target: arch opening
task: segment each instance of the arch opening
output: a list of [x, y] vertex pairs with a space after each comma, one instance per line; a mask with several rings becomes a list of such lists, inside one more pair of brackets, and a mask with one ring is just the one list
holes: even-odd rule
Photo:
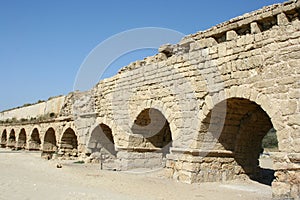
[[[209, 150], [215, 154], [210, 153], [206, 156], [218, 157], [215, 161], [221, 168], [223, 175], [226, 174], [226, 179], [242, 178], [246, 178], [246, 177], [264, 184], [270, 185], [274, 178], [274, 172], [272, 164], [268, 166], [261, 167], [259, 160], [260, 156], [263, 152], [262, 143], [263, 139], [273, 127], [271, 120], [267, 113], [256, 103], [246, 99], [240, 98], [230, 98], [216, 105], [213, 109], [207, 116], [203, 122], [200, 131], [200, 141], [204, 141], [202, 145], [216, 144]], [[225, 116], [224, 126], [220, 126], [220, 121], [219, 116], [224, 116], [225, 111]], [[222, 108], [222, 103], [224, 106], [224, 102], [226, 103], [226, 110]], [[214, 115], [211, 114], [215, 111]]]
[[46, 132], [44, 138], [43, 148], [42, 149], [44, 153], [53, 153], [57, 151], [56, 139], [55, 132], [53, 128], [49, 128]]
[[94, 128], [91, 134], [91, 135], [88, 146], [89, 149], [92, 154], [96, 152], [98, 152], [105, 157], [110, 158], [110, 157], [114, 158], [115, 157], [117, 153], [115, 149], [115, 144], [111, 128], [107, 125], [103, 123], [101, 123]]
[[271, 155], [273, 152], [277, 152], [279, 151], [278, 146], [278, 142], [276, 132], [277, 131], [273, 128], [271, 128], [263, 138], [262, 141], [262, 147], [263, 151], [260, 153], [259, 162], [260, 172], [261, 176], [257, 181], [267, 185], [271, 185], [272, 181], [275, 179], [273, 165], [273, 161], [271, 157]]
[[78, 142], [77, 137], [74, 130], [71, 128], [69, 128], [65, 130], [62, 136], [60, 143], [60, 153], [66, 156], [72, 156], [76, 157], [78, 153], [78, 149], [77, 151], [78, 146]]
[[41, 146], [41, 142], [39, 132], [37, 128], [36, 128], [34, 129], [33, 129], [29, 142], [29, 150], [40, 150]]
[[3, 130], [1, 137], [1, 143], [0, 144], [2, 148], [6, 147], [7, 143], [7, 131], [5, 130]]
[[11, 148], [15, 148], [16, 144], [16, 140], [15, 133], [14, 129], [12, 129], [9, 135], [8, 142], [7, 146]]
[[152, 108], [145, 109], [137, 116], [131, 129], [133, 136], [131, 139], [132, 144], [137, 144], [145, 151], [154, 151], [161, 152], [164, 158], [170, 152], [170, 148], [172, 145], [172, 137], [170, 128], [169, 123], [163, 114], [159, 110]]
[[26, 136], [26, 132], [24, 128], [22, 128], [19, 134], [17, 145], [17, 149], [25, 149], [26, 147], [27, 142], [26, 144], [27, 137]]

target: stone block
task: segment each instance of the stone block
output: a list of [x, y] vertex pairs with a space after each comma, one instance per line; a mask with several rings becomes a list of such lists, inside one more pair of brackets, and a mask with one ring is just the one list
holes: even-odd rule
[[190, 172], [197, 172], [199, 169], [200, 165], [201, 164], [197, 163], [183, 162], [182, 169]]
[[195, 182], [196, 176], [197, 175], [191, 172], [183, 171], [181, 171], [178, 175], [178, 180], [185, 183], [191, 183]]
[[300, 138], [293, 138], [292, 144], [292, 148], [294, 152], [298, 152], [299, 154], [300, 150]]
[[280, 182], [274, 181], [276, 182], [272, 182], [272, 189], [273, 197], [277, 198], [279, 197], [283, 198], [285, 197], [289, 197], [290, 195], [291, 188], [290, 184], [282, 182]]
[[278, 25], [281, 26], [287, 25], [289, 22], [287, 16], [286, 17], [285, 13], [281, 13], [277, 15], [277, 17]]
[[219, 44], [218, 47], [218, 53], [219, 57], [223, 57], [227, 55], [227, 49], [226, 44], [222, 43], [223, 44]]
[[256, 23], [258, 22], [252, 22], [250, 25], [251, 30], [251, 34], [256, 34], [261, 32], [261, 30], [258, 24]]
[[[289, 98], [294, 99], [300, 99], [300, 90], [298, 89], [294, 89], [290, 88], [288, 94], [289, 94]], [[299, 61], [299, 65], [300, 67], [300, 63]]]
[[291, 115], [288, 117], [288, 124], [291, 125], [296, 125], [300, 126], [300, 113], [296, 113]]
[[234, 30], [230, 30], [232, 31], [227, 31], [226, 36], [226, 40], [228, 41], [235, 40], [236, 39], [238, 35], [237, 34]]
[[294, 184], [293, 186], [292, 184], [291, 191], [291, 197], [295, 199], [293, 200], [300, 200], [300, 185], [298, 184]]
[[174, 170], [169, 168], [165, 168], [167, 169], [164, 169], [164, 174], [166, 178], [173, 178], [174, 172]]
[[182, 169], [183, 162], [179, 161], [177, 161], [176, 163], [175, 161], [174, 169], [177, 170], [177, 171]]
[[297, 101], [293, 100], [285, 100], [287, 101], [282, 101], [281, 104], [280, 110], [283, 115], [289, 115], [294, 114], [297, 108]]
[[275, 173], [276, 181], [281, 182], [285, 182], [288, 178], [288, 174], [287, 176], [286, 172], [282, 171], [276, 171]]

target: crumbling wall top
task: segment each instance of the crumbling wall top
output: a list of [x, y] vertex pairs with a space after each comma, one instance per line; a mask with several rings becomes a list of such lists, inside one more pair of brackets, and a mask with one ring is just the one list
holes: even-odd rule
[[271, 17], [275, 16], [281, 13], [288, 13], [292, 10], [299, 10], [300, 6], [300, 1], [298, 0], [290, 0], [292, 1], [288, 1], [281, 4], [276, 4], [268, 6], [266, 6], [260, 9], [231, 19], [227, 21], [212, 27], [211, 28], [204, 31], [197, 32], [197, 33], [189, 35], [183, 38], [181, 42], [192, 39], [197, 40], [199, 40], [205, 38], [211, 37], [218, 34], [241, 27], [245, 25]]

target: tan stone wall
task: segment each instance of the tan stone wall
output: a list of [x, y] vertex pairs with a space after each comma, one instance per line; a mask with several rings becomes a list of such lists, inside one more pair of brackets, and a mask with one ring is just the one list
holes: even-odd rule
[[[39, 129], [43, 146], [45, 132], [51, 127], [55, 130], [57, 145], [62, 144], [62, 134], [70, 125], [78, 138], [78, 150], [85, 156], [95, 153], [92, 149], [100, 149], [100, 155], [107, 142], [100, 141], [102, 136], [97, 128], [101, 123], [110, 129], [114, 143], [105, 154], [115, 151], [109, 159], [116, 168], [124, 170], [139, 167], [147, 167], [151, 168], [166, 165], [167, 176], [186, 182], [220, 181], [259, 176], [259, 169], [257, 161], [261, 148], [261, 140], [270, 128], [275, 128], [279, 144], [279, 152], [275, 154], [275, 180], [272, 184], [274, 198], [296, 198], [300, 195], [299, 182], [300, 128], [300, 20], [299, 16], [300, 2], [296, 1], [268, 7], [236, 18], [205, 31], [184, 37], [178, 44], [162, 46], [157, 55], [135, 62], [124, 68], [115, 76], [100, 82], [89, 91], [81, 93], [71, 93], [65, 99], [61, 107], [60, 116], [65, 118], [34, 125], [30, 124], [4, 125], [0, 127], [1, 134], [6, 130], [8, 140], [10, 132], [14, 129], [18, 143], [20, 130], [24, 127], [28, 139], [35, 126]], [[161, 146], [152, 144], [144, 134], [135, 134], [144, 132], [137, 125], [153, 123], [158, 126], [162, 123], [165, 130], [165, 124], [154, 118], [148, 118], [143, 112], [148, 109], [155, 109], [166, 119], [172, 140], [166, 147], [169, 153], [163, 155]], [[156, 139], [161, 139], [159, 130]], [[95, 132], [100, 135], [94, 136]]]
[[14, 118], [17, 119], [15, 120], [36, 118], [42, 116], [52, 113], [57, 114], [59, 114], [63, 103], [64, 103], [65, 99], [65, 97], [64, 96], [60, 96], [49, 100], [47, 101], [28, 106], [15, 109], [7, 111], [1, 112], [0, 113], [0, 121], [5, 121], [5, 120]]

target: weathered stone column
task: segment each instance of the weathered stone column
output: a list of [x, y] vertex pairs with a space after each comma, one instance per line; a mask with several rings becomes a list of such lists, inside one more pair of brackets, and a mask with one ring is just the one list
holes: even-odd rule
[[78, 140], [78, 152], [81, 157], [85, 157], [86, 154], [90, 153], [88, 149], [87, 144], [88, 143], [87, 139], [89, 139], [89, 134], [90, 129], [95, 123], [96, 117], [96, 113], [87, 113], [83, 114], [79, 115], [81, 116], [77, 116], [74, 122], [77, 130]]
[[236, 178], [235, 173], [237, 169], [237, 165], [234, 159], [234, 154], [232, 151], [220, 150], [203, 150], [189, 149], [171, 148], [171, 154], [167, 155], [166, 172], [166, 176], [180, 181], [188, 183], [203, 182], [219, 182], [223, 181], [232, 180]]

